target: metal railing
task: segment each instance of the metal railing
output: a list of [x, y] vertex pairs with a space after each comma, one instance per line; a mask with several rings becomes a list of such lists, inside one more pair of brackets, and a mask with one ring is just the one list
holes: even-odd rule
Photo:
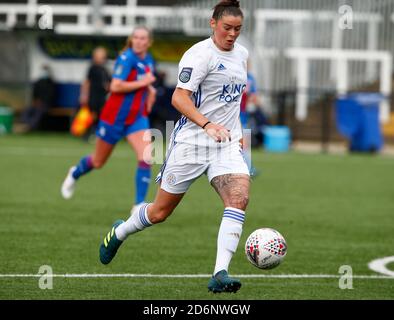
[[[362, 87], [380, 81], [382, 91], [386, 96], [390, 94], [392, 64], [388, 62], [394, 53], [394, 0], [256, 0], [240, 1], [244, 11], [250, 17], [244, 21], [244, 33], [248, 39], [252, 70], [262, 92], [278, 92], [292, 88], [298, 88], [300, 92], [298, 114], [300, 118], [305, 117], [306, 104], [314, 100], [302, 99], [302, 92], [312, 87], [322, 90], [344, 91]], [[305, 60], [300, 58], [303, 54], [307, 55], [312, 51], [323, 50], [328, 57], [321, 59], [309, 57], [307, 72], [305, 72]], [[189, 6], [196, 8], [211, 8], [218, 2], [214, 0], [193, 1]], [[366, 59], [334, 59], [336, 53], [341, 57], [346, 56], [349, 52], [364, 55]], [[273, 110], [274, 106], [269, 95], [263, 97], [267, 108]], [[386, 63], [378, 64], [379, 59], [371, 58], [374, 53], [385, 56]], [[297, 58], [288, 53], [298, 49], [301, 55]], [[304, 79], [308, 80], [308, 87], [303, 87]]]
[[[39, 5], [13, 4], [0, 4], [0, 12], [5, 18], [0, 25], [2, 30], [11, 30], [18, 24], [18, 17], [24, 17], [24, 22], [26, 26], [33, 27], [39, 23], [41, 18], [45, 17], [52, 20], [54, 32], [62, 34], [94, 34], [127, 36], [135, 25], [143, 24], [149, 27], [155, 31], [174, 32], [183, 32], [187, 35], [200, 35], [209, 33], [209, 23], [210, 10], [194, 10], [191, 15], [190, 9], [179, 7], [157, 6], [137, 6], [133, 7], [127, 6], [105, 5], [101, 7], [101, 18], [99, 23], [93, 21], [93, 8], [89, 5]], [[72, 17], [75, 22], [57, 22], [64, 17]]]

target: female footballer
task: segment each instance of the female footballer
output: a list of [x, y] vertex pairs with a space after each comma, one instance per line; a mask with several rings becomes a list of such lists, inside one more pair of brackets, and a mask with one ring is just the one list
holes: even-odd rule
[[213, 33], [211, 37], [196, 44], [186, 51], [179, 64], [178, 83], [172, 98], [172, 104], [183, 115], [174, 128], [166, 158], [157, 179], [160, 185], [154, 202], [142, 204], [133, 208], [131, 216], [127, 221], [116, 221], [100, 246], [100, 261], [108, 265], [127, 236], [164, 221], [174, 210], [192, 183], [205, 173], [213, 187], [223, 201], [224, 211], [217, 239], [217, 255], [213, 275], [208, 284], [208, 289], [213, 292], [236, 292], [241, 286], [241, 282], [228, 275], [229, 264], [236, 249], [241, 235], [248, 201], [250, 177], [248, 168], [243, 156], [240, 144], [242, 133], [239, 116], [241, 96], [246, 87], [248, 51], [236, 42], [242, 28], [243, 14], [237, 0], [226, 0], [216, 4], [210, 23]]
[[92, 154], [81, 159], [79, 163], [70, 169], [61, 189], [62, 196], [66, 199], [71, 198], [75, 189], [76, 181], [82, 176], [94, 169], [102, 168], [107, 161], [118, 141], [125, 137], [136, 154], [138, 162], [135, 178], [136, 189], [135, 204], [143, 203], [148, 190], [151, 172], [151, 159], [144, 158], [144, 151], [150, 147], [148, 114], [151, 110], [155, 99], [156, 91], [151, 84], [156, 80], [153, 74], [153, 66], [154, 62], [148, 50], [152, 43], [151, 33], [147, 28], [140, 26], [135, 29], [127, 40], [126, 45], [117, 59], [114, 67], [114, 71], [110, 85], [110, 95], [105, 104], [101, 113], [96, 133], [97, 138], [95, 150]]

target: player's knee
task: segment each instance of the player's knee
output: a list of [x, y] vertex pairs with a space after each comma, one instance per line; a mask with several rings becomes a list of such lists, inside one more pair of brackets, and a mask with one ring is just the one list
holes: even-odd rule
[[105, 163], [105, 161], [101, 159], [97, 159], [93, 158], [92, 160], [92, 164], [95, 169], [99, 169], [103, 167]]
[[230, 196], [226, 204], [224, 205], [231, 207], [243, 210], [246, 210], [247, 206], [249, 202], [249, 196], [246, 194], [236, 194], [238, 195], [234, 195]]
[[138, 168], [147, 169], [151, 169], [151, 158], [146, 157], [146, 160], [145, 158], [141, 160], [139, 158], [138, 161]]

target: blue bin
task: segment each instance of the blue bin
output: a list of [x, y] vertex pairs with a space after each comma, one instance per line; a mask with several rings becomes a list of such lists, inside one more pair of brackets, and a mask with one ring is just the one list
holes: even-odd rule
[[353, 93], [339, 97], [336, 102], [336, 123], [339, 132], [350, 140], [350, 151], [370, 152], [379, 151], [383, 145], [383, 138], [379, 121], [379, 104], [385, 98], [381, 94], [375, 93]]
[[290, 145], [291, 136], [289, 128], [286, 126], [266, 126], [263, 132], [264, 136], [264, 149], [268, 152], [285, 152], [289, 151]]

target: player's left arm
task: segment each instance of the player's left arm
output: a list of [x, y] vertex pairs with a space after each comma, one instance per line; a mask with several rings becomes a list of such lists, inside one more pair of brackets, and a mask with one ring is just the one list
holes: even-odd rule
[[146, 110], [148, 114], [150, 114], [152, 110], [154, 104], [156, 100], [157, 90], [151, 85], [149, 85], [147, 89], [148, 91], [147, 99], [146, 104]]
[[[157, 94], [157, 90], [156, 89], [153, 85], [155, 84], [153, 83], [147, 87], [146, 112], [150, 114], [156, 101]], [[156, 63], [152, 56], [148, 53], [148, 66], [151, 73], [154, 74], [156, 70]]]

